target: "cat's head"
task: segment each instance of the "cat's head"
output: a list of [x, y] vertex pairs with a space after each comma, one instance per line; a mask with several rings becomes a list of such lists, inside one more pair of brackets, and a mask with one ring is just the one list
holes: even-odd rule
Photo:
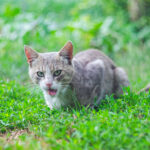
[[25, 46], [25, 54], [27, 58], [27, 61], [29, 65], [29, 75], [33, 82], [39, 85], [43, 91], [50, 95], [50, 96], [54, 96], [57, 95], [67, 87], [70, 83], [72, 79], [73, 73], [74, 73], [72, 65], [73, 50], [73, 46], [71, 42], [70, 41], [65, 44], [65, 45], [59, 52], [39, 53], [27, 46]]

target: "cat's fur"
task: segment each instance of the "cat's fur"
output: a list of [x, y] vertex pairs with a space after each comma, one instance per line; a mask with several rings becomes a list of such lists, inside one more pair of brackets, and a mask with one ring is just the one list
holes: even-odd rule
[[[112, 60], [99, 50], [91, 49], [81, 52], [77, 54], [73, 57], [73, 45], [69, 40], [65, 45], [59, 52], [39, 53], [27, 46], [25, 46], [25, 52], [29, 65], [29, 75], [33, 82], [39, 84], [44, 94], [45, 99], [47, 104], [51, 109], [55, 108], [59, 108], [62, 106], [74, 106], [73, 95], [75, 94], [78, 102], [82, 105], [93, 105], [94, 103], [99, 104], [101, 99], [104, 99], [106, 95], [114, 94], [115, 97], [117, 97], [123, 93], [122, 88], [130, 85], [126, 73], [122, 68], [118, 67], [114, 64]], [[39, 77], [36, 73], [40, 71], [45, 75], [43, 77]], [[54, 77], [54, 73], [57, 70], [62, 70], [56, 72], [61, 74]]]

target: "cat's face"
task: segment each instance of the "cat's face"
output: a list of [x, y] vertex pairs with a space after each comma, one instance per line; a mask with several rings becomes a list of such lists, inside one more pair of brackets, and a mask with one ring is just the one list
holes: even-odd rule
[[39, 85], [43, 91], [47, 93], [48, 95], [53, 96], [57, 95], [67, 87], [70, 83], [72, 79], [73, 73], [73, 68], [71, 63], [73, 50], [73, 47], [71, 42], [68, 42], [60, 51], [60, 52], [39, 53], [38, 53], [27, 46], [25, 46], [25, 52], [29, 66], [29, 75], [33, 82]]

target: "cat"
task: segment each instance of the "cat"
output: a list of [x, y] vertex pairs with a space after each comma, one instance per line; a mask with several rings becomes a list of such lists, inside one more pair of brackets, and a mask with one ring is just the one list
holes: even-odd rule
[[77, 53], [73, 58], [73, 45], [71, 41], [68, 41], [62, 49], [58, 52], [39, 53], [34, 50], [28, 46], [24, 46], [25, 53], [29, 67], [29, 75], [33, 82], [39, 85], [43, 92], [45, 97], [46, 103], [51, 109], [55, 108], [58, 109], [62, 107], [75, 106], [74, 96], [76, 97], [76, 101], [80, 104], [86, 106], [92, 106], [96, 104], [100, 104], [100, 101], [106, 97], [106, 95], [113, 95], [118, 98], [123, 92], [122, 88], [129, 86], [129, 82], [128, 77], [124, 69], [116, 66], [112, 60], [102, 52], [96, 49], [90, 49]]

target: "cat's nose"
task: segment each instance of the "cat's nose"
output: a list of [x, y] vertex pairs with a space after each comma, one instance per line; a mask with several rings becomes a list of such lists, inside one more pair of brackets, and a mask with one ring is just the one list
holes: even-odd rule
[[50, 88], [52, 85], [51, 83], [47, 83], [46, 86]]

